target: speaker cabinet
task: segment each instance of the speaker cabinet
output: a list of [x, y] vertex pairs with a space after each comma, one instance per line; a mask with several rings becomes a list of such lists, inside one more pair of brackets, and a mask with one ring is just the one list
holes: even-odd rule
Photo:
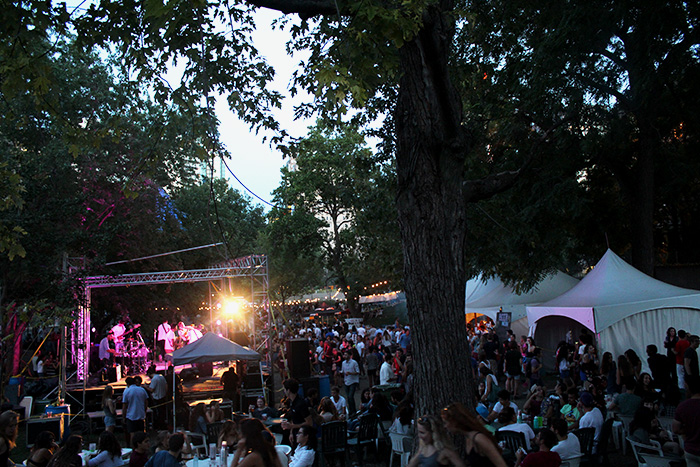
[[290, 374], [295, 379], [299, 380], [311, 377], [309, 347], [308, 339], [293, 339], [288, 341], [287, 346], [287, 355]]

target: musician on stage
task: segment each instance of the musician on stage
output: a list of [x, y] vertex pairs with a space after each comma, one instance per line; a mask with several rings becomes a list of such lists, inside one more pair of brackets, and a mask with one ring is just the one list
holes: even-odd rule
[[99, 358], [102, 363], [103, 367], [101, 371], [105, 374], [106, 369], [113, 366], [114, 356], [116, 353], [113, 342], [114, 340], [114, 336], [113, 331], [109, 330], [107, 336], [102, 339], [99, 346]]
[[159, 361], [163, 361], [165, 354], [174, 351], [174, 340], [175, 336], [173, 331], [167, 319], [165, 321], [158, 326], [157, 331], [157, 336], [156, 343], [157, 341], [158, 359]]

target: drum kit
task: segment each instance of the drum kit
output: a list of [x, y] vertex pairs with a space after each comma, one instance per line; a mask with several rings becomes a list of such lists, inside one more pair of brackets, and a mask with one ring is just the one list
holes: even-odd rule
[[115, 339], [116, 357], [121, 363], [124, 370], [123, 374], [132, 375], [145, 374], [148, 368], [148, 349], [138, 329], [142, 326], [138, 324], [131, 329], [125, 332], [117, 339]]

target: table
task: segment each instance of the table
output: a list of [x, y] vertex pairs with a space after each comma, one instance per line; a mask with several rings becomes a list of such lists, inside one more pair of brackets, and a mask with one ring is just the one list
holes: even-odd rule
[[[212, 460], [208, 457], [204, 458], [199, 458], [197, 461], [197, 467], [215, 467], [217, 459]], [[195, 467], [195, 458], [187, 460], [185, 464], [186, 467]], [[229, 453], [227, 457], [227, 462], [229, 465], [235, 454], [235, 450], [234, 453]]]
[[[80, 454], [81, 457], [83, 461], [83, 463], [86, 463], [88, 459], [92, 457], [98, 453], [98, 451], [87, 450], [83, 450]], [[129, 459], [132, 449], [130, 448], [122, 448], [122, 452], [121, 457], [123, 459]]]

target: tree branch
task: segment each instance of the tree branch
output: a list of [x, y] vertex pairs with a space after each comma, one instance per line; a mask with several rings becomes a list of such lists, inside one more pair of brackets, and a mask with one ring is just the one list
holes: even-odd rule
[[287, 14], [297, 13], [303, 19], [307, 19], [314, 16], [325, 15], [336, 15], [338, 11], [334, 0], [248, 0], [249, 3], [255, 6], [272, 9]]
[[508, 189], [516, 183], [520, 176], [531, 164], [536, 158], [537, 150], [541, 144], [545, 142], [555, 130], [572, 119], [575, 114], [571, 114], [561, 120], [545, 131], [532, 147], [521, 167], [516, 170], [495, 173], [478, 180], [469, 180], [462, 182], [463, 194], [467, 203], [471, 203], [490, 198], [495, 195]]

